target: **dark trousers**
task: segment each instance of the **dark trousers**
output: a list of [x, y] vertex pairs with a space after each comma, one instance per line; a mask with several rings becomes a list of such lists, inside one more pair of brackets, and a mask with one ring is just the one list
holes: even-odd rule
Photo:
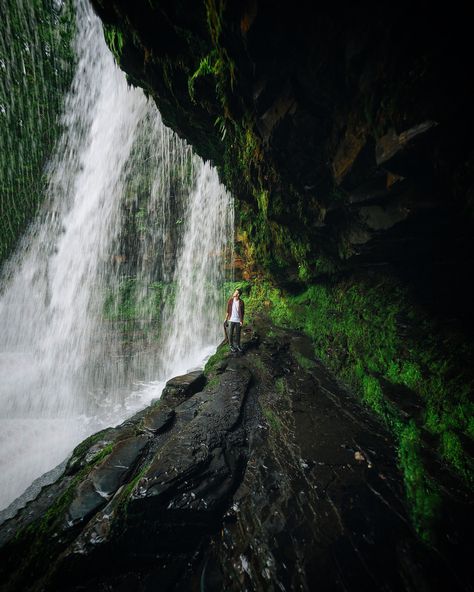
[[[230, 347], [240, 347], [241, 326], [239, 322], [233, 322], [229, 321], [229, 330], [228, 328], [229, 343]], [[234, 343], [234, 330], [235, 332], [235, 339], [236, 343]]]

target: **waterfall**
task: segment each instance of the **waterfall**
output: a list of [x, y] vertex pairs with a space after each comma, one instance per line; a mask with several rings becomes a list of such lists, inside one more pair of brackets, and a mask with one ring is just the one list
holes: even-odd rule
[[[115, 425], [159, 395], [166, 379], [202, 364], [221, 340], [222, 292], [225, 259], [233, 242], [233, 208], [232, 199], [220, 184], [215, 170], [195, 155], [189, 146], [163, 125], [159, 112], [140, 89], [130, 88], [105, 44], [101, 24], [86, 0], [77, 0], [75, 5], [77, 25], [74, 47], [77, 63], [61, 121], [63, 133], [47, 166], [47, 185], [42, 208], [2, 270], [0, 286], [0, 509], [14, 499], [37, 477], [63, 460], [81, 439], [105, 426]], [[124, 293], [133, 303], [134, 316], [124, 313]]]

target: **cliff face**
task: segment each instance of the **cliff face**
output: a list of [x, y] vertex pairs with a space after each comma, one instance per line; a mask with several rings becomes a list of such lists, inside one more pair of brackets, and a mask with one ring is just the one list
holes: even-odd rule
[[406, 11], [402, 5], [385, 10], [380, 4], [363, 13], [359, 6], [317, 8], [259, 1], [136, 2], [92, 0], [103, 21], [106, 40], [132, 83], [141, 86], [156, 102], [166, 124], [188, 140], [202, 157], [212, 160], [237, 199], [239, 247], [250, 297], [266, 308], [275, 323], [303, 329], [312, 339], [317, 355], [338, 372], [385, 421], [395, 435], [414, 523], [424, 540], [436, 540], [436, 521], [443, 508], [444, 490], [432, 459], [440, 459], [444, 468], [471, 486], [474, 480], [471, 451], [474, 432], [472, 393], [473, 380], [471, 295], [467, 279], [473, 253], [472, 217], [474, 162], [471, 140], [473, 95], [465, 62], [470, 53], [469, 18], [457, 10]]
[[408, 14], [402, 6], [385, 11], [380, 5], [365, 13], [355, 6], [340, 9], [305, 5], [293, 9], [284, 3], [248, 2], [138, 2], [93, 0], [105, 24], [106, 36], [122, 68], [155, 99], [166, 123], [191, 142], [198, 153], [217, 164], [223, 180], [240, 200], [242, 228], [252, 246], [251, 256], [281, 278], [306, 282], [331, 269], [392, 264], [402, 274], [409, 262], [411, 280], [422, 271], [423, 281], [449, 302], [453, 288], [459, 303], [459, 273], [472, 253], [469, 229], [472, 218], [472, 152], [469, 132], [472, 121], [469, 69], [463, 64], [470, 51], [467, 21], [460, 12], [446, 15], [444, 10]]
[[[472, 94], [463, 61], [470, 53], [469, 18], [458, 12], [407, 13], [400, 5], [385, 13], [379, 5], [364, 14], [358, 6], [312, 9], [254, 0], [223, 2], [93, 0], [109, 45], [133, 84], [142, 86], [157, 103], [164, 121], [218, 167], [222, 179], [237, 197], [238, 235], [246, 310], [255, 323], [243, 358], [230, 358], [220, 349], [204, 372], [169, 384], [160, 401], [119, 426], [95, 435], [77, 448], [60, 478], [0, 529], [0, 567], [6, 590], [152, 589], [317, 589], [471, 590], [468, 545], [472, 531], [473, 370], [471, 292], [467, 289], [473, 250], [472, 219], [474, 156], [470, 142]], [[321, 360], [360, 396], [354, 399], [321, 364]]]

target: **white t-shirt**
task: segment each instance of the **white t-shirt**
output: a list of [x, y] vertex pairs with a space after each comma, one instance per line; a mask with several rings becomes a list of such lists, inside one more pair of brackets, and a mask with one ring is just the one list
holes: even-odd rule
[[232, 322], [240, 322], [239, 309], [239, 300], [234, 298], [233, 300], [232, 307], [232, 312], [230, 320]]

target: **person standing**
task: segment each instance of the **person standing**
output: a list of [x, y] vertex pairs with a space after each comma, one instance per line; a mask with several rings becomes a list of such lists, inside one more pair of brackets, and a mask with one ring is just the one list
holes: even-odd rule
[[[240, 344], [241, 328], [243, 324], [245, 307], [244, 302], [240, 297], [242, 292], [243, 291], [239, 288], [234, 291], [232, 298], [228, 299], [225, 322], [225, 326], [228, 327], [228, 338], [231, 352], [236, 352], [243, 353]], [[236, 345], [234, 345], [234, 332], [235, 334], [235, 339]]]

